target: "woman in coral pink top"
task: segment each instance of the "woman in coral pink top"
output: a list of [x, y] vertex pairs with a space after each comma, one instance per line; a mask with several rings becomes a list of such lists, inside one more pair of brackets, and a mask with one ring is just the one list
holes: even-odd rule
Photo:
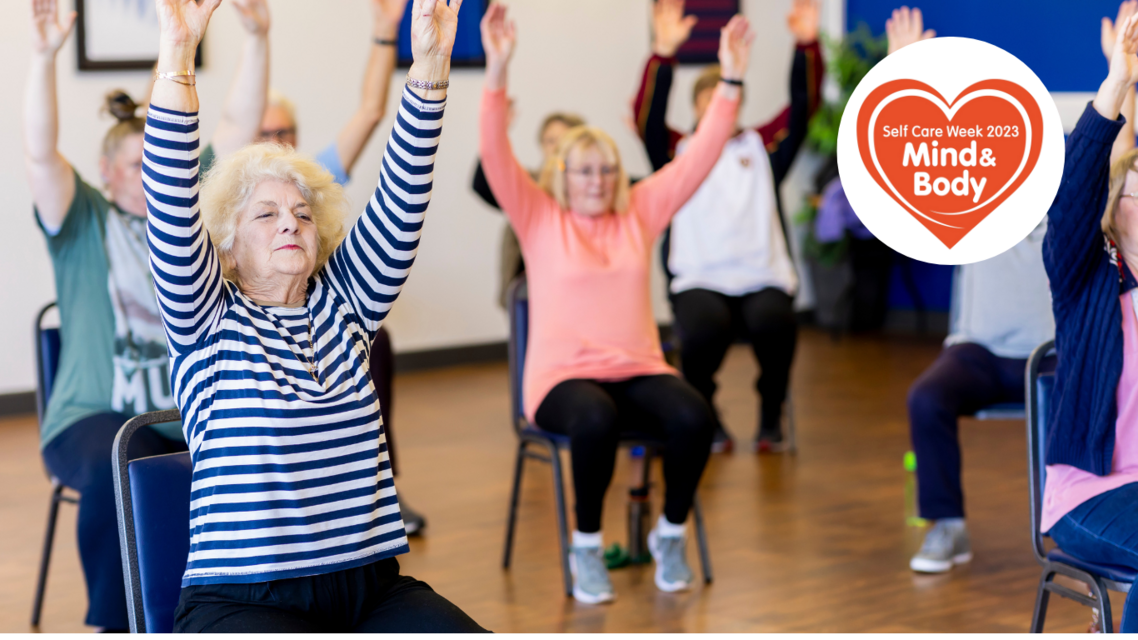
[[632, 188], [614, 143], [604, 132], [587, 126], [570, 129], [545, 167], [538, 185], [515, 159], [507, 134], [506, 71], [516, 41], [514, 24], [506, 21], [506, 8], [496, 3], [489, 8], [482, 25], [487, 71], [481, 118], [481, 152], [488, 183], [519, 238], [528, 273], [531, 323], [524, 382], [524, 404], [527, 417], [542, 429], [570, 436], [577, 521], [570, 558], [576, 599], [592, 603], [613, 600], [613, 590], [604, 565], [600, 524], [604, 496], [612, 476], [620, 433], [630, 431], [654, 434], [664, 440], [665, 508], [648, 542], [656, 563], [656, 584], [664, 592], [689, 588], [693, 575], [686, 563], [684, 525], [709, 453], [715, 421], [711, 409], [699, 393], [676, 375], [663, 358], [650, 300], [649, 273], [653, 243], [685, 202], [694, 194], [714, 166], [729, 138], [733, 136], [742, 83], [753, 35], [745, 18], [737, 15], [723, 30], [719, 54], [724, 77], [686, 154]]

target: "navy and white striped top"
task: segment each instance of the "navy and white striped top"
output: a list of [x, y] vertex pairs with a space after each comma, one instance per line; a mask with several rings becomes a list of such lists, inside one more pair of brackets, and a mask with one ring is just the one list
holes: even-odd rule
[[[424, 101], [406, 89], [384, 156], [378, 186], [365, 211], [326, 265], [309, 280], [306, 305], [299, 308], [261, 308], [226, 279], [200, 216], [198, 201], [198, 116], [150, 107], [146, 125], [144, 167], [151, 263], [171, 355], [171, 379], [193, 461], [190, 525], [191, 545], [183, 586], [219, 583], [248, 583], [327, 573], [363, 565], [408, 551], [396, 497], [379, 406], [368, 365], [371, 341], [403, 285], [414, 259], [432, 189], [433, 167], [446, 102]], [[300, 351], [316, 362], [318, 377], [311, 375]]]

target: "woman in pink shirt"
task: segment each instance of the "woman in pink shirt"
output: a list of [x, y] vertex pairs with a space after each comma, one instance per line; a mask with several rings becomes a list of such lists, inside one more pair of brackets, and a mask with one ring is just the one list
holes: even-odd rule
[[575, 598], [588, 603], [608, 602], [614, 597], [602, 555], [601, 515], [604, 495], [612, 477], [620, 434], [631, 431], [660, 437], [666, 444], [663, 469], [667, 486], [664, 511], [648, 540], [656, 565], [655, 583], [663, 591], [677, 591], [689, 588], [694, 577], [685, 560], [685, 522], [709, 454], [715, 419], [704, 398], [664, 362], [651, 305], [649, 267], [654, 241], [709, 174], [733, 132], [753, 34], [746, 19], [737, 15], [722, 31], [719, 55], [724, 77], [686, 154], [632, 188], [612, 139], [599, 129], [581, 126], [568, 131], [544, 168], [538, 185], [516, 160], [508, 138], [507, 66], [516, 42], [515, 26], [506, 20], [506, 8], [496, 3], [490, 7], [481, 25], [488, 70], [481, 111], [481, 153], [488, 183], [518, 236], [527, 267], [531, 323], [524, 379], [524, 406], [527, 417], [542, 429], [570, 436], [577, 519], [570, 555]]

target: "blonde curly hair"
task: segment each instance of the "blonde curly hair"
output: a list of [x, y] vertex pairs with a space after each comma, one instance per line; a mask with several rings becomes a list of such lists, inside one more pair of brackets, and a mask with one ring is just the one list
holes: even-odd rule
[[200, 206], [203, 222], [222, 263], [224, 277], [240, 284], [232, 251], [240, 215], [247, 207], [256, 188], [264, 181], [278, 181], [293, 184], [302, 194], [309, 206], [318, 234], [318, 251], [313, 273], [321, 270], [346, 235], [345, 223], [348, 211], [348, 202], [343, 190], [330, 173], [318, 163], [288, 146], [277, 143], [261, 143], [247, 146], [216, 163], [203, 178], [200, 194]]

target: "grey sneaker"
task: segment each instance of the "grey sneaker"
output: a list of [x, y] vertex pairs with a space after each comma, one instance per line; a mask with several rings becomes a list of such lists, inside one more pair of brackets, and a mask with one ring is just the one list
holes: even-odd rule
[[577, 601], [589, 604], [595, 604], [609, 602], [615, 599], [615, 595], [604, 560], [602, 547], [580, 547], [572, 546], [570, 550], [569, 560], [571, 572], [574, 578], [573, 595]]
[[969, 562], [972, 558], [969, 535], [963, 519], [946, 519], [937, 521], [927, 533], [920, 551], [911, 559], [910, 567], [913, 571], [925, 573], [941, 573], [949, 571], [956, 565]]
[[658, 535], [657, 529], [653, 529], [648, 535], [648, 547], [656, 564], [655, 583], [661, 591], [670, 592], [684, 591], [690, 588], [694, 580], [693, 572], [687, 564], [686, 555], [686, 536], [674, 537], [666, 537]]

